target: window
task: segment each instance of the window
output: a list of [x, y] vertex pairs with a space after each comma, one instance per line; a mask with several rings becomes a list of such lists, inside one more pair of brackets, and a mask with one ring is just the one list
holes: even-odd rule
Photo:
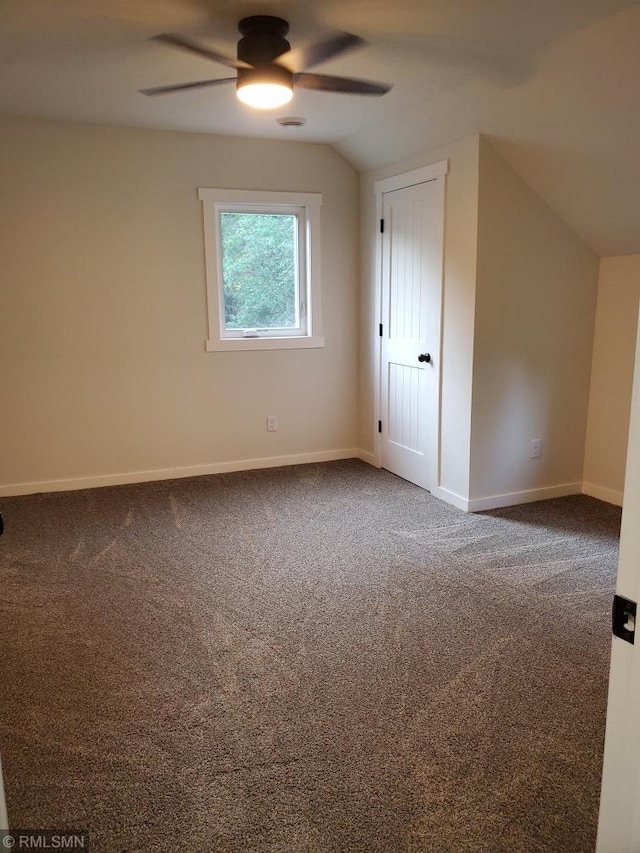
[[304, 334], [306, 330], [306, 298], [300, 292], [300, 282], [304, 277], [304, 236], [300, 234], [300, 224], [304, 222], [303, 211], [299, 209], [254, 209], [238, 206], [234, 209], [221, 209], [219, 213], [219, 241], [218, 248], [222, 270], [222, 300], [223, 304], [222, 333], [224, 337], [237, 337], [238, 333], [283, 334]]
[[222, 190], [200, 188], [199, 197], [203, 204], [209, 331], [207, 351], [309, 347], [324, 346], [320, 331], [320, 275], [319, 264], [320, 194]]

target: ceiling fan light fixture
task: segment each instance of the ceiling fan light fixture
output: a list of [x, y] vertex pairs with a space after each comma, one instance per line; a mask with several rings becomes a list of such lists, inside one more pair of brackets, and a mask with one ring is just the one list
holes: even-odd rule
[[237, 95], [238, 99], [249, 106], [258, 109], [272, 109], [282, 106], [291, 101], [293, 94], [292, 89], [281, 84], [265, 83], [253, 83], [237, 87]]
[[290, 102], [293, 96], [293, 75], [286, 68], [273, 64], [251, 69], [241, 69], [238, 74], [238, 79], [236, 87], [238, 100], [256, 109], [273, 109], [284, 105]]

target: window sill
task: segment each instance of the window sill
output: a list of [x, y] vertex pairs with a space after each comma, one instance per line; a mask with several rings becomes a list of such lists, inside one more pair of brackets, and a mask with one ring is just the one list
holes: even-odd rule
[[206, 352], [229, 351], [262, 350], [304, 349], [309, 348], [324, 348], [324, 337], [297, 336], [288, 337], [240, 338], [229, 338], [218, 340], [209, 340], [205, 342]]

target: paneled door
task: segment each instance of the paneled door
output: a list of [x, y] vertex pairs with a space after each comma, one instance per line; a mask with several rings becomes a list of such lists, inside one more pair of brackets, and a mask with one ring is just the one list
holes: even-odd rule
[[438, 483], [440, 343], [443, 255], [443, 177], [422, 183], [382, 193], [382, 209], [381, 378], [380, 398], [381, 408], [381, 457], [382, 467], [426, 489], [433, 489]]

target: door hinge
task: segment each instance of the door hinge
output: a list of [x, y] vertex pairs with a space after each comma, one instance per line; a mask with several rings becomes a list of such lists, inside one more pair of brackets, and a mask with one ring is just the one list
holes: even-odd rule
[[380, 233], [384, 233], [384, 219], [380, 219]]
[[379, 336], [382, 337], [383, 335], [383, 325], [381, 322], [379, 325]]
[[382, 422], [380, 419], [378, 422], [378, 432], [381, 433], [382, 433]]

